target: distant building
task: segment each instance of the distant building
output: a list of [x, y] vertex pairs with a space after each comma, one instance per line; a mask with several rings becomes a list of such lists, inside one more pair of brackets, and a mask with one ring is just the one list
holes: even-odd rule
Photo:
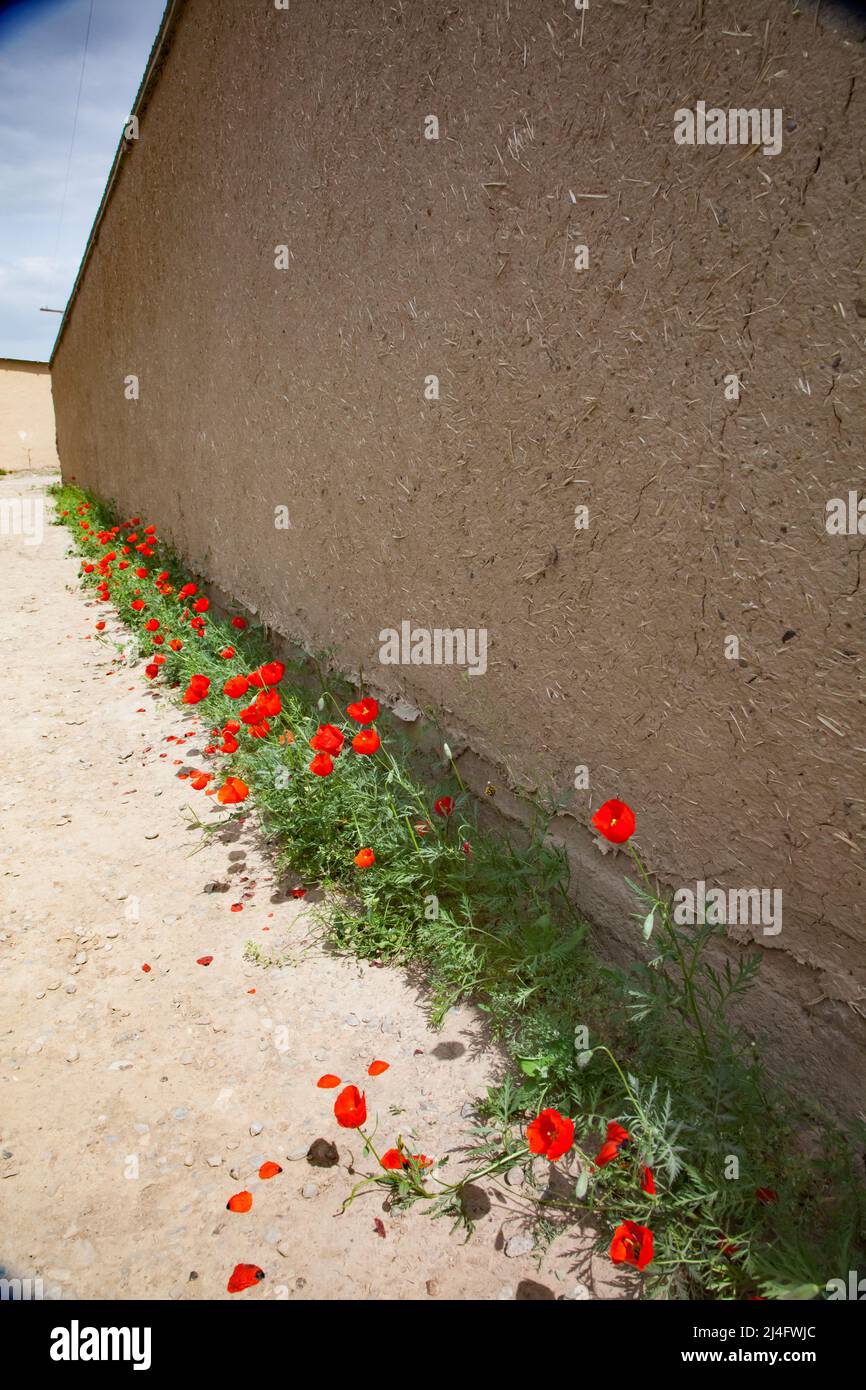
[[55, 422], [49, 363], [45, 362], [0, 358], [0, 470], [11, 472], [51, 469], [60, 470], [55, 440]]

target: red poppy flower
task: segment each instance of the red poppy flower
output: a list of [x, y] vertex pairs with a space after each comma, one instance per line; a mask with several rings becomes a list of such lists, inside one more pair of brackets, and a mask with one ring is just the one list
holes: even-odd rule
[[649, 1195], [655, 1195], [656, 1191], [652, 1169], [649, 1167], [643, 1167], [641, 1185], [642, 1190]]
[[316, 1084], [318, 1088], [327, 1089], [336, 1088], [341, 1082], [341, 1078], [332, 1074], [325, 1074], [319, 1078]]
[[373, 754], [380, 747], [380, 737], [374, 728], [365, 728], [358, 732], [352, 740], [352, 748], [359, 754]]
[[553, 1161], [563, 1156], [572, 1146], [574, 1138], [574, 1122], [560, 1114], [557, 1110], [550, 1108], [541, 1111], [537, 1117], [527, 1128], [527, 1142], [532, 1153], [542, 1155]]
[[388, 1150], [382, 1155], [381, 1162], [381, 1166], [390, 1171], [401, 1171], [406, 1165], [406, 1159], [396, 1147]]
[[249, 681], [244, 675], [237, 675], [228, 679], [223, 686], [223, 690], [224, 694], [233, 699], [238, 699], [244, 696], [247, 692], [249, 688]]
[[160, 645], [164, 644], [164, 639], [163, 635], [157, 633], [153, 636], [152, 640], [155, 645]]
[[358, 1128], [366, 1121], [366, 1106], [364, 1093], [360, 1093], [355, 1085], [350, 1085], [343, 1090], [337, 1098], [334, 1107], [334, 1113], [339, 1125], [345, 1128]]
[[271, 1179], [283, 1171], [280, 1165], [272, 1161], [267, 1161], [259, 1167], [259, 1178], [263, 1180], [267, 1180]]
[[615, 1159], [619, 1154], [620, 1150], [625, 1143], [630, 1142], [631, 1137], [627, 1131], [616, 1122], [608, 1122], [606, 1139], [595, 1160], [596, 1168], [602, 1168]]
[[368, 1076], [375, 1077], [380, 1075], [390, 1068], [390, 1064], [380, 1060], [374, 1060], [368, 1068]]
[[160, 626], [159, 620], [152, 618], [145, 623], [145, 629], [150, 632], [157, 632]]
[[202, 790], [206, 788], [209, 781], [212, 780], [212, 774], [200, 773], [192, 779], [190, 784], [193, 789], [198, 790]]
[[198, 598], [193, 606], [195, 613], [202, 613], [207, 611], [209, 607], [209, 600], [203, 596]]
[[214, 958], [211, 954], [197, 959], [196, 963], [202, 966], [209, 966], [212, 962]]
[[229, 776], [217, 794], [217, 800], [222, 804], [236, 804], [242, 802], [246, 799], [249, 790], [246, 784], [238, 778]]
[[292, 896], [297, 899], [305, 898], [306, 894], [306, 889], [302, 887], [297, 887], [292, 889]]
[[181, 601], [193, 595], [197, 592], [197, 586], [191, 583], [187, 583], [178, 590], [177, 596], [179, 601]]
[[617, 799], [610, 799], [602, 805], [592, 818], [592, 823], [602, 836], [612, 843], [620, 844], [629, 839], [634, 832], [636, 823], [634, 813], [626, 803]]
[[626, 1221], [616, 1228], [610, 1248], [610, 1257], [614, 1264], [626, 1263], [642, 1271], [653, 1260], [653, 1232], [643, 1225], [630, 1221]]
[[170, 640], [169, 645], [173, 651], [178, 652], [182, 649], [182, 642], [178, 639], [175, 638]]
[[248, 1191], [243, 1191], [236, 1194], [230, 1198], [226, 1205], [226, 1209], [235, 1213], [245, 1213], [249, 1211], [253, 1204], [253, 1199], [252, 1194]]
[[226, 731], [223, 735], [223, 741], [218, 750], [225, 753], [232, 753], [236, 752], [239, 746], [237, 739], [230, 732]]
[[158, 665], [155, 663], [151, 663], [145, 666], [145, 674], [148, 679], [154, 679], [158, 673], [159, 669]]
[[147, 568], [143, 566], [136, 568], [135, 573], [138, 578], [143, 579], [147, 577], [148, 572]]
[[310, 740], [310, 745], [315, 751], [335, 756], [339, 755], [345, 741], [343, 733], [337, 728], [331, 724], [325, 724], [319, 726], [315, 734]]
[[97, 630], [100, 631], [104, 630], [106, 624], [105, 620], [99, 620], [95, 625]]
[[258, 1266], [251, 1264], [237, 1264], [227, 1284], [227, 1292], [232, 1293], [243, 1291], [265, 1278], [264, 1271]]
[[434, 802], [434, 809], [435, 813], [442, 817], [450, 816], [453, 812], [455, 803], [450, 796], [445, 796], [438, 799]]
[[370, 697], [365, 697], [358, 701], [350, 704], [347, 708], [347, 715], [356, 722], [363, 725], [373, 723], [377, 717], [379, 712], [378, 702]]
[[236, 616], [231, 619], [231, 625], [238, 630], [242, 630], [246, 628], [247, 624], [246, 620], [240, 616]]
[[285, 667], [281, 662], [274, 661], [263, 665], [251, 673], [248, 678], [252, 686], [259, 688], [276, 685], [283, 678]]
[[261, 739], [267, 737], [270, 731], [270, 727], [266, 720], [259, 723], [250, 725], [248, 731], [251, 737]]
[[327, 753], [317, 753], [309, 765], [309, 768], [315, 775], [323, 777], [331, 774], [333, 770], [333, 762], [331, 756]]
[[282, 709], [281, 700], [280, 696], [276, 690], [262, 691], [257, 695], [255, 704], [257, 709], [262, 716], [273, 717], [279, 715]]
[[223, 728], [223, 734], [237, 734], [240, 730], [240, 723], [231, 717], [225, 724]]
[[136, 599], [132, 601], [131, 607], [136, 611], [142, 611], [145, 606], [144, 600], [140, 599]]
[[373, 851], [368, 848], [363, 848], [354, 856], [354, 863], [360, 868], [365, 869], [371, 866], [375, 861], [375, 856]]
[[229, 645], [225, 649], [221, 650], [220, 655], [223, 659], [232, 659], [235, 655], [235, 650], [233, 646]]

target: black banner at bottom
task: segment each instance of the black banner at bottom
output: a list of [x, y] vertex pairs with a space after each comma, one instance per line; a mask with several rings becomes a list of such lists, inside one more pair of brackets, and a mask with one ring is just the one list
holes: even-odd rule
[[810, 1368], [824, 1378], [855, 1364], [863, 1322], [858, 1298], [846, 1301], [715, 1303], [596, 1301], [570, 1304], [564, 1317], [538, 1307], [516, 1314], [500, 1302], [392, 1301], [373, 1309], [368, 1302], [322, 1302], [254, 1299], [259, 1308], [198, 1301], [0, 1302], [0, 1329], [5, 1353], [23, 1367], [61, 1379], [73, 1373], [91, 1377], [101, 1368], [117, 1371], [251, 1377], [266, 1365], [297, 1367], [297, 1354], [322, 1358], [322, 1368], [368, 1370], [377, 1363], [387, 1379], [387, 1356], [397, 1354], [401, 1380], [415, 1376], [405, 1353], [414, 1343], [419, 1353], [420, 1377], [460, 1364], [463, 1374], [479, 1359], [488, 1377], [501, 1364], [510, 1381], [523, 1372], [535, 1378], [548, 1358], [566, 1354], [572, 1373], [584, 1357], [591, 1367], [600, 1360], [625, 1372], [711, 1366], [758, 1368], [771, 1372], [791, 1366]]

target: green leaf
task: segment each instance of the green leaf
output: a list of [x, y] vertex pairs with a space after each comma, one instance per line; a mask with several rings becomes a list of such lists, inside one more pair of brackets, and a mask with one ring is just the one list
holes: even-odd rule
[[524, 1074], [530, 1077], [539, 1077], [543, 1079], [547, 1077], [548, 1069], [551, 1064], [555, 1059], [549, 1056], [544, 1057], [538, 1057], [518, 1058], [517, 1060], [520, 1067]]

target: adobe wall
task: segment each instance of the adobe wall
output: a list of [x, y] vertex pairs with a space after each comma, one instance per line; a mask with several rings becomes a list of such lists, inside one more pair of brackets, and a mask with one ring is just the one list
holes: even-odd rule
[[[767, 959], [751, 1016], [779, 1067], [843, 1107], [861, 1107], [866, 978], [863, 911], [864, 779], [862, 534], [828, 534], [826, 504], [864, 486], [864, 26], [838, 7], [710, 0], [631, 6], [592, 0], [584, 17], [563, 0], [452, 0], [388, 4], [185, 0], [117, 181], [52, 366], [62, 468], [130, 512], [143, 511], [215, 585], [345, 671], [362, 669], [376, 688], [438, 714], [500, 787], [556, 787], [567, 801], [559, 826], [576, 860], [579, 899], [616, 952], [637, 932], [619, 892], [623, 863], [599, 856], [586, 829], [593, 808], [619, 794], [638, 811], [637, 840], [651, 868], [668, 884], [782, 889], [783, 930], [732, 927], [734, 942], [754, 941]], [[483, 629], [489, 637], [484, 675], [444, 665], [382, 665], [380, 632], [406, 622], [420, 629]], [[675, 112], [698, 105], [781, 111], [782, 150], [675, 142]], [[576, 766], [588, 768], [589, 789], [574, 789]]]

